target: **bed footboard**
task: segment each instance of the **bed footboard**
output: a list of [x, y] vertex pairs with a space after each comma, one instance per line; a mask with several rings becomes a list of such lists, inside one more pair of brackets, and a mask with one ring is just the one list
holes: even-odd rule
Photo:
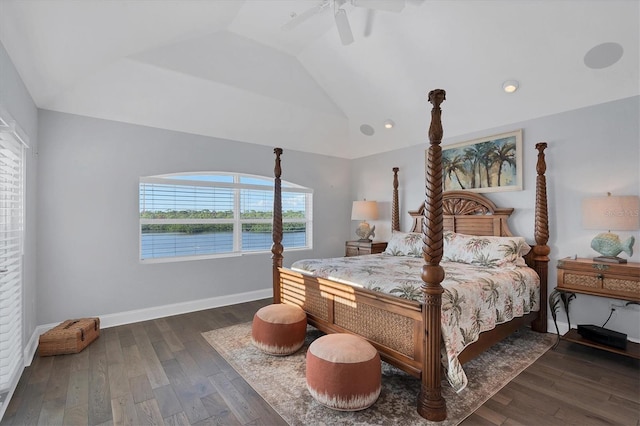
[[301, 306], [307, 313], [308, 323], [326, 333], [351, 333], [364, 337], [377, 348], [383, 360], [419, 378], [421, 371], [421, 361], [423, 357], [422, 331], [422, 315], [420, 303], [362, 289], [324, 279], [301, 274], [285, 268], [279, 268], [279, 285], [277, 290], [280, 302]]

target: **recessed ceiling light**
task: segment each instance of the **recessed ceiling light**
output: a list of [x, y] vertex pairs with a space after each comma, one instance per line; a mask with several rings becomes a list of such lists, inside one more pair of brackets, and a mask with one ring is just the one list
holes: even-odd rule
[[395, 125], [394, 121], [390, 119], [388, 119], [384, 121], [384, 127], [387, 129], [392, 129]]
[[584, 62], [586, 66], [592, 69], [600, 69], [608, 67], [616, 63], [622, 58], [624, 49], [620, 44], [613, 42], [606, 42], [593, 47], [584, 55]]
[[519, 85], [518, 81], [514, 80], [508, 80], [503, 83], [503, 90], [507, 93], [512, 93], [519, 89]]
[[362, 124], [360, 127], [360, 132], [367, 136], [372, 136], [375, 132], [374, 128], [371, 126], [367, 124]]

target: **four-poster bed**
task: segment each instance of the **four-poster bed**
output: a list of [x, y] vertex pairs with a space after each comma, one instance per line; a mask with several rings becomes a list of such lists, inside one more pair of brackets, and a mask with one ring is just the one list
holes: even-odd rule
[[[326, 333], [345, 332], [359, 335], [370, 341], [378, 350], [382, 359], [420, 379], [421, 389], [416, 407], [421, 416], [433, 421], [446, 419], [446, 406], [441, 390], [441, 325], [444, 270], [440, 263], [443, 257], [443, 231], [482, 236], [512, 236], [507, 220], [513, 209], [497, 208], [491, 201], [479, 194], [461, 191], [442, 192], [442, 153], [440, 145], [442, 138], [441, 111], [440, 106], [445, 98], [444, 90], [434, 90], [429, 93], [429, 101], [433, 104], [426, 164], [425, 202], [417, 211], [410, 212], [414, 220], [412, 232], [422, 232], [422, 255], [423, 263], [421, 273], [423, 300], [410, 300], [364, 288], [355, 287], [330, 279], [300, 273], [283, 267], [281, 191], [281, 149], [276, 148], [274, 199], [273, 243], [272, 250], [274, 303], [288, 303], [300, 306], [307, 312], [308, 323]], [[526, 262], [539, 276], [539, 310], [526, 313], [481, 334], [476, 342], [467, 346], [457, 357], [462, 364], [524, 325], [530, 325], [535, 331], [546, 332], [547, 327], [546, 310], [548, 259], [549, 252], [544, 150], [547, 143], [540, 143], [535, 146], [538, 151], [535, 220], [535, 244], [524, 258]], [[392, 212], [392, 229], [399, 232], [398, 189], [398, 168], [394, 168]]]

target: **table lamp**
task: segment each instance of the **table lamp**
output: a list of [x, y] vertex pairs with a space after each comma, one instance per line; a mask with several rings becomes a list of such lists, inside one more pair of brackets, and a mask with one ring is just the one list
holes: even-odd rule
[[640, 196], [612, 196], [609, 192], [608, 196], [584, 198], [582, 205], [583, 225], [585, 229], [608, 230], [595, 236], [591, 243], [591, 248], [603, 256], [594, 257], [594, 261], [614, 263], [627, 263], [626, 259], [617, 256], [622, 252], [626, 253], [629, 257], [633, 255], [633, 247], [635, 239], [632, 235], [624, 241], [620, 240], [619, 236], [610, 231], [634, 231], [640, 229], [640, 218], [639, 214], [640, 202]]
[[362, 220], [356, 231], [356, 234], [361, 242], [371, 241], [371, 237], [375, 237], [375, 225], [372, 227], [365, 221], [370, 220], [374, 220], [378, 219], [378, 209], [376, 201], [353, 201], [352, 210], [351, 220]]

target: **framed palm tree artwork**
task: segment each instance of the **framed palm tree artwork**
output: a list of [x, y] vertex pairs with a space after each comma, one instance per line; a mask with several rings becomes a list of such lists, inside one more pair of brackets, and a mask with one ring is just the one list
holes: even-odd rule
[[514, 131], [490, 136], [442, 147], [443, 173], [443, 184], [444, 190], [466, 190], [476, 192], [492, 192], [522, 190], [522, 129]]

